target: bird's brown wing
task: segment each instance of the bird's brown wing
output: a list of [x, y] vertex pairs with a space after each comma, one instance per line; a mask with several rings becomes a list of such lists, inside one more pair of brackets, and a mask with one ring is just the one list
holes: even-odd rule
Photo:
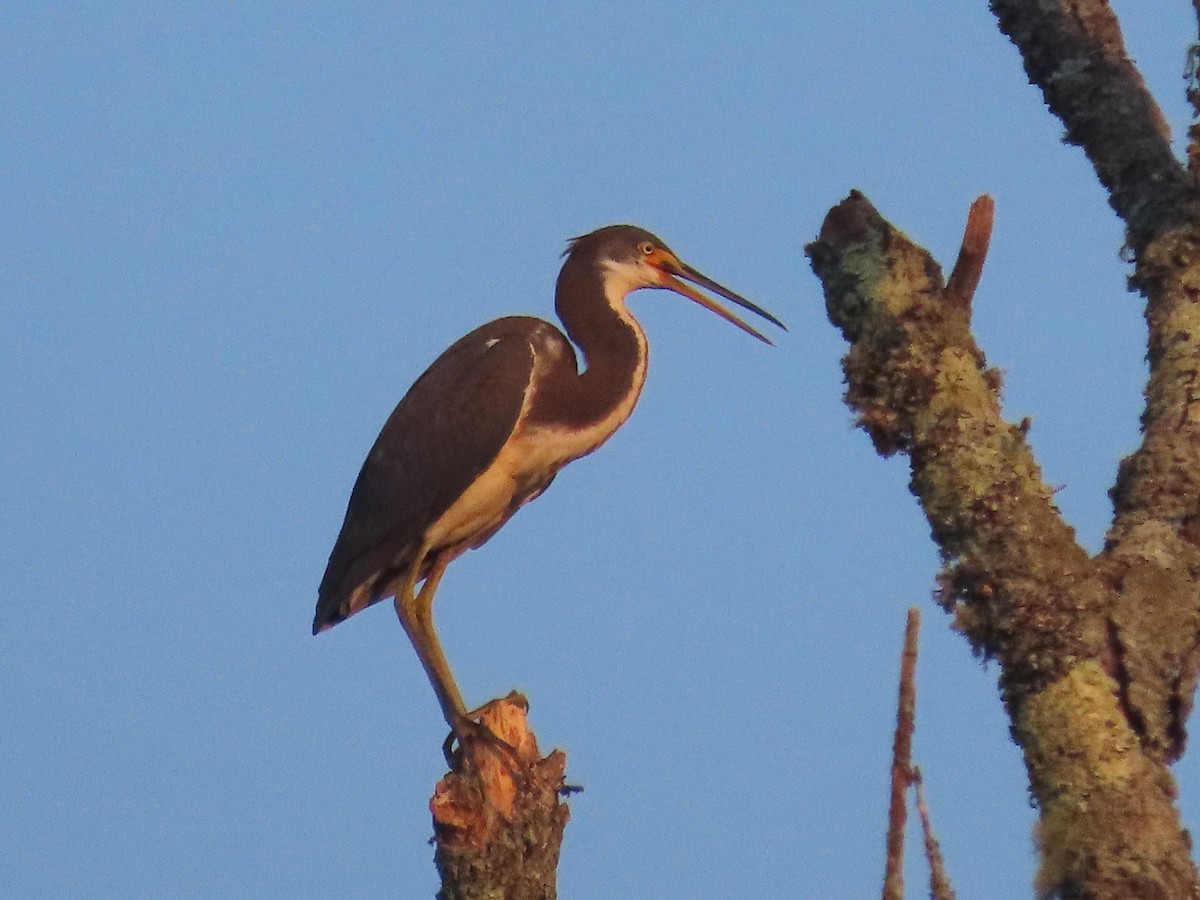
[[531, 338], [537, 330], [551, 327], [535, 318], [510, 317], [483, 325], [448, 348], [413, 385], [389, 417], [361, 469], [350, 497], [343, 526], [330, 556], [319, 590], [313, 629], [314, 634], [390, 594], [389, 586], [411, 565], [427, 529], [493, 461], [514, 430], [529, 386], [534, 364]]

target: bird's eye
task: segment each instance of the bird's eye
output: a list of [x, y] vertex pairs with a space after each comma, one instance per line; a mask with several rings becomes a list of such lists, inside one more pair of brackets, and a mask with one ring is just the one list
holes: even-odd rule
[[639, 245], [639, 249], [642, 254], [648, 256], [653, 252], [654, 248], [653, 244], [648, 241], [644, 241]]

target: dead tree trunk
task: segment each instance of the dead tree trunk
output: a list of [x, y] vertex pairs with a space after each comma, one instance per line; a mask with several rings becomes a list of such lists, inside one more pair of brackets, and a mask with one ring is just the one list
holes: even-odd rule
[[479, 720], [496, 737], [508, 744], [507, 748], [487, 740], [469, 741], [460, 751], [455, 769], [441, 780], [430, 803], [435, 828], [436, 862], [443, 883], [437, 900], [488, 900], [499, 897], [509, 900], [553, 900], [557, 896], [556, 869], [569, 809], [562, 801], [566, 756], [557, 749], [542, 759], [533, 733], [528, 729], [526, 700], [516, 693], [486, 705]]

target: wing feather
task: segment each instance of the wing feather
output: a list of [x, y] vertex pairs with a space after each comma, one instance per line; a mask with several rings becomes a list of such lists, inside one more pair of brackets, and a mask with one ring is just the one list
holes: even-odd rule
[[343, 526], [332, 551], [318, 594], [313, 634], [390, 595], [393, 583], [410, 567], [428, 528], [494, 460], [516, 427], [534, 369], [532, 338], [538, 330], [551, 327], [536, 318], [510, 317], [485, 324], [451, 346], [416, 381], [389, 417], [362, 467], [351, 494]]

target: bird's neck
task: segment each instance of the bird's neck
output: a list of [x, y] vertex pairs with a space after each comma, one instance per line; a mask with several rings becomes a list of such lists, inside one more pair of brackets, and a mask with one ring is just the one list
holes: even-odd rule
[[563, 422], [575, 425], [604, 422], [612, 424], [609, 433], [625, 421], [640, 395], [646, 372], [647, 348], [643, 330], [624, 306], [629, 287], [596, 265], [580, 265], [568, 260], [559, 277], [556, 294], [556, 309], [568, 335], [583, 354], [584, 371], [564, 385], [556, 412]]

